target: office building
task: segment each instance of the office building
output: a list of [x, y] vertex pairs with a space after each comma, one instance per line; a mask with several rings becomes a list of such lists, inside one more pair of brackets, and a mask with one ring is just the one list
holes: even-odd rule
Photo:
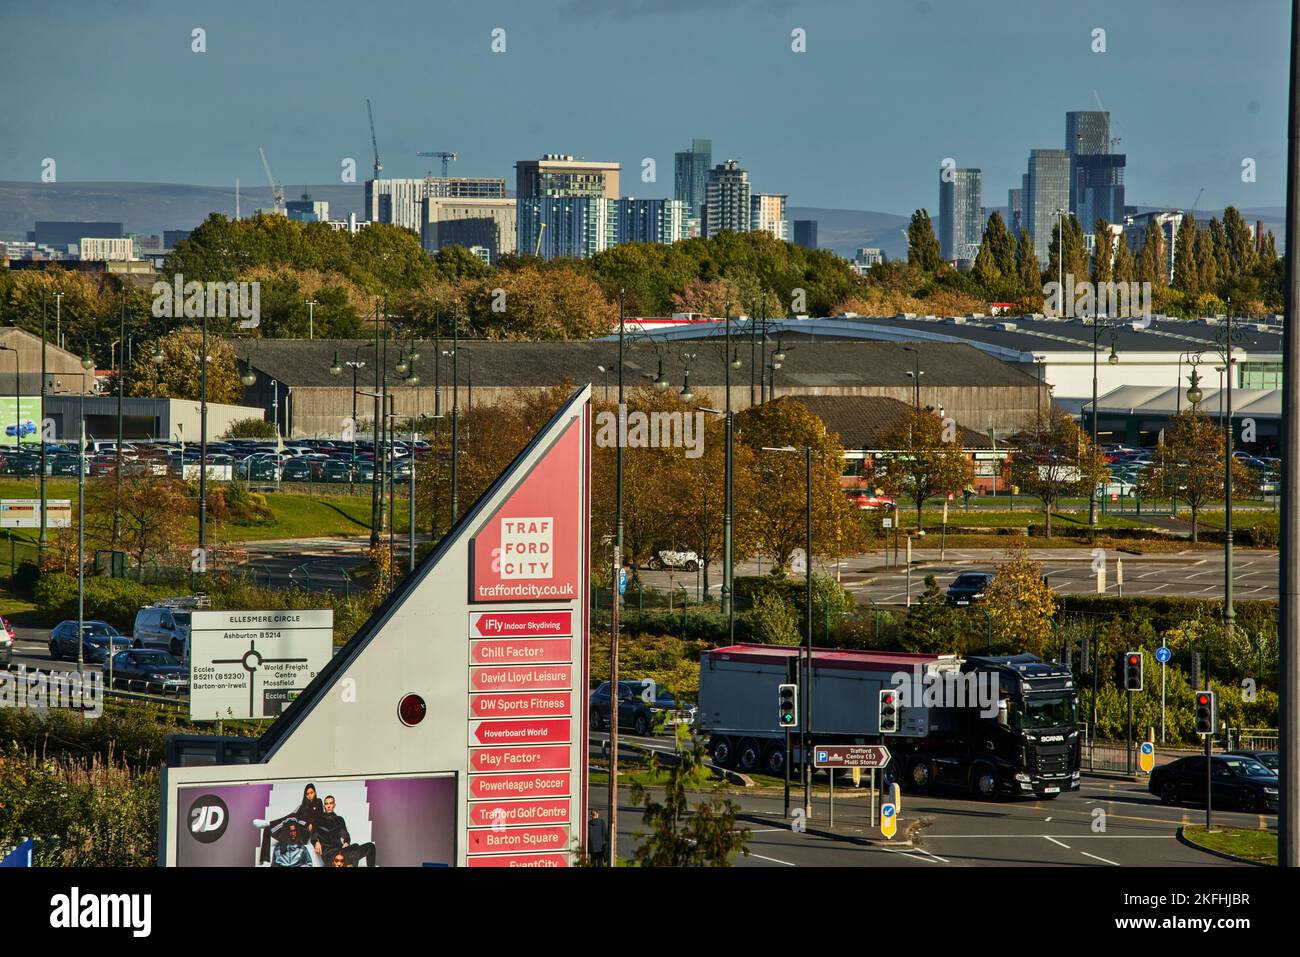
[[1184, 213], [1180, 210], [1164, 210], [1124, 216], [1124, 240], [1136, 258], [1142, 247], [1148, 225], [1154, 222], [1164, 235], [1165, 251], [1166, 280], [1171, 282], [1173, 278], [1176, 240], [1177, 234], [1183, 221]]
[[707, 238], [712, 237], [725, 230], [748, 232], [751, 227], [751, 189], [747, 171], [740, 167], [737, 160], [732, 159], [711, 168], [707, 182], [704, 215], [702, 221], [702, 233]]
[[942, 170], [940, 174], [939, 209], [939, 237], [942, 257], [949, 262], [973, 262], [979, 246], [982, 234], [981, 197], [981, 171], [977, 169], [957, 169], [952, 171]]
[[795, 220], [793, 224], [793, 240], [795, 244], [808, 249], [818, 249], [818, 224], [816, 220]]
[[168, 251], [174, 248], [180, 242], [189, 239], [192, 230], [163, 230], [163, 242], [164, 250]]
[[397, 225], [420, 232], [423, 221], [423, 200], [428, 197], [443, 198], [505, 198], [505, 182], [502, 178], [444, 177], [366, 180], [364, 216], [369, 221]]
[[1079, 215], [1082, 198], [1079, 188], [1079, 158], [1086, 156], [1104, 155], [1110, 152], [1109, 131], [1109, 113], [1102, 111], [1072, 111], [1066, 113], [1065, 148], [1070, 158], [1069, 210], [1074, 213], [1084, 222], [1083, 217]]
[[614, 199], [619, 197], [620, 164], [616, 163], [583, 161], [566, 154], [547, 154], [537, 160], [523, 160], [516, 163], [516, 198], [520, 200], [542, 197], [580, 197]]
[[329, 203], [325, 201], [312, 201], [310, 194], [303, 193], [299, 200], [291, 200], [286, 203], [286, 210], [288, 217], [292, 220], [305, 223], [318, 222], [327, 222], [329, 218]]
[[1024, 189], [1024, 226], [1028, 231], [1039, 263], [1046, 267], [1051, 239], [1056, 226], [1057, 210], [1068, 210], [1069, 190], [1069, 155], [1065, 150], [1047, 149], [1033, 149], [1030, 154]]
[[641, 242], [670, 245], [689, 236], [687, 204], [684, 200], [672, 199], [645, 199], [623, 198], [614, 202], [615, 243]]
[[517, 199], [517, 249], [523, 254], [536, 254], [547, 260], [559, 257], [588, 258], [614, 244], [616, 239], [615, 204], [601, 197], [589, 196], [533, 196]]
[[688, 217], [698, 219], [702, 217], [704, 205], [706, 201], [706, 190], [709, 171], [712, 166], [712, 144], [710, 139], [694, 139], [690, 150], [674, 153], [674, 198], [685, 202], [688, 207]]
[[27, 234], [27, 240], [39, 246], [44, 245], [68, 252], [70, 247], [77, 245], [82, 237], [120, 238], [125, 235], [122, 222], [36, 221], [34, 230]]
[[1010, 188], [1008, 192], [1008, 215], [1006, 225], [1012, 235], [1018, 237], [1023, 219], [1023, 188]]
[[786, 216], [787, 196], [782, 194], [751, 194], [750, 203], [750, 230], [768, 232], [780, 241], [789, 241], [790, 237], [789, 221]]
[[1124, 173], [1126, 158], [1124, 154], [1093, 154], [1074, 157], [1074, 210], [1086, 234], [1092, 232], [1099, 217], [1111, 223], [1122, 223], [1125, 215], [1125, 198]]
[[82, 260], [99, 261], [126, 261], [135, 259], [133, 239], [124, 237], [112, 238], [83, 237], [78, 240], [79, 255]]
[[445, 246], [458, 245], [466, 248], [481, 247], [487, 250], [488, 262], [495, 263], [500, 255], [513, 253], [516, 249], [517, 229], [517, 215], [516, 202], [513, 198], [463, 198], [425, 197], [422, 205], [423, 211], [421, 236], [423, 248], [430, 253], [435, 253]]
[[884, 261], [882, 249], [875, 247], [859, 247], [850, 262], [850, 266], [858, 275], [865, 276], [873, 266]]

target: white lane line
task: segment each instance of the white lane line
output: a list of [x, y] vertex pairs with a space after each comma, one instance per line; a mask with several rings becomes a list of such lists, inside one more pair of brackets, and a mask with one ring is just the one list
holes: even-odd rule
[[755, 853], [751, 851], [749, 856], [786, 866], [796, 866], [794, 863], [780, 860]]
[[1066, 849], [1070, 849], [1069, 845], [1067, 845], [1060, 841], [1048, 835], [1042, 835], [1045, 839]]
[[1051, 822], [1053, 820], [1052, 816], [1049, 816], [1044, 819], [1046, 823], [1047, 822]]
[[1085, 852], [1081, 852], [1083, 855], [1113, 866], [1122, 866], [1116, 862]]
[[775, 832], [788, 831], [788, 828], [774, 828], [754, 829], [747, 829], [749, 833], [757, 834], [760, 833], [771, 833]]
[[923, 848], [917, 848], [919, 852], [944, 863], [951, 863], [946, 859], [942, 858]]

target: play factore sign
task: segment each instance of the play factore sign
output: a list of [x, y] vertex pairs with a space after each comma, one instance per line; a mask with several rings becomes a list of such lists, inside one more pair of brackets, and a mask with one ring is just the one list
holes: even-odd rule
[[333, 652], [333, 610], [221, 611], [192, 611], [191, 646], [190, 716], [194, 720], [277, 717], [330, 660]]

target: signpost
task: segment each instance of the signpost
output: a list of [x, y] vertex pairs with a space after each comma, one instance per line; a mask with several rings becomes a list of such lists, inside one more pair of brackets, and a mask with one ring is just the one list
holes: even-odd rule
[[1154, 766], [1154, 744], [1148, 740], [1141, 743], [1139, 750], [1139, 765], [1142, 771], [1149, 774], [1152, 770]]
[[[40, 499], [0, 499], [0, 528], [40, 528]], [[60, 500], [48, 499], [46, 505], [47, 528], [64, 528], [71, 527], [71, 499]]]
[[279, 716], [329, 661], [333, 652], [333, 609], [315, 610], [229, 611], [195, 610], [191, 612], [190, 663], [190, 716], [192, 720], [218, 720], [226, 718], [263, 718]]
[[834, 825], [833, 811], [834, 781], [835, 770], [841, 768], [851, 768], [855, 771], [854, 783], [858, 784], [860, 769], [865, 768], [872, 770], [872, 792], [873, 810], [872, 815], [874, 819], [875, 781], [875, 771], [889, 765], [890, 753], [886, 747], [879, 745], [822, 745], [814, 748], [814, 767], [827, 769], [830, 780], [829, 802], [830, 806], [829, 822], [832, 829]]
[[1161, 739], [1162, 745], [1165, 741], [1165, 688], [1166, 672], [1165, 667], [1172, 657], [1172, 652], [1168, 647], [1163, 645], [1156, 651], [1155, 656], [1157, 660], [1161, 665]]

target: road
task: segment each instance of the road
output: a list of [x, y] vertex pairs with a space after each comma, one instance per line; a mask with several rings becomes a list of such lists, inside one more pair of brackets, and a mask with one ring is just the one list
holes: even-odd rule
[[[1176, 596], [1223, 598], [1224, 558], [1222, 550], [1186, 550], [1172, 553], [1139, 555], [1110, 551], [1105, 554], [1107, 595], [1116, 596], [1120, 591], [1115, 580], [1116, 558], [1123, 560], [1123, 595]], [[814, 564], [820, 574], [838, 575], [842, 584], [863, 604], [905, 605], [908, 591], [905, 555], [901, 552], [896, 566], [891, 551], [889, 568], [880, 552], [843, 559], [838, 566]], [[994, 570], [1005, 554], [999, 549], [946, 549], [941, 560], [938, 548], [914, 549], [911, 570], [911, 592], [913, 599], [924, 591], [924, 578], [932, 573], [944, 589], [963, 570]], [[1030, 557], [1041, 563], [1053, 589], [1062, 594], [1096, 594], [1096, 578], [1091, 547], [1029, 549]], [[1278, 551], [1236, 549], [1234, 556], [1234, 595], [1235, 599], [1277, 599]], [[648, 587], [681, 593], [680, 585], [686, 587], [692, 602], [697, 601], [700, 588], [699, 573], [640, 570], [639, 574]], [[771, 568], [769, 563], [737, 562], [736, 577], [762, 574]], [[716, 597], [720, 586], [720, 566], [711, 566], [710, 596]]]
[[[1137, 867], [1237, 866], [1232, 862], [1187, 846], [1176, 838], [1180, 825], [1204, 823], [1204, 808], [1164, 806], [1139, 783], [1085, 775], [1080, 789], [1051, 800], [1022, 799], [984, 802], [949, 793], [903, 796], [902, 826], [919, 821], [920, 828], [909, 846], [899, 834], [891, 845], [869, 826], [869, 804], [865, 789], [855, 791], [846, 780], [836, 783], [836, 827], [829, 829], [826, 793], [816, 793], [807, 832], [795, 832], [783, 818], [783, 798], [779, 792], [744, 792], [725, 795], [740, 805], [740, 825], [750, 830], [750, 857], [735, 857], [736, 866], [790, 867], [807, 866], [877, 866], [934, 867], [1006, 866]], [[627, 788], [620, 788], [619, 828], [621, 853], [626, 857], [637, 844], [636, 831], [643, 830], [642, 809], [629, 803]], [[1276, 830], [1276, 816], [1214, 811], [1215, 824]], [[608, 787], [601, 783], [590, 788], [589, 806], [605, 814]], [[666, 748], [668, 739], [634, 739], [630, 742]]]

